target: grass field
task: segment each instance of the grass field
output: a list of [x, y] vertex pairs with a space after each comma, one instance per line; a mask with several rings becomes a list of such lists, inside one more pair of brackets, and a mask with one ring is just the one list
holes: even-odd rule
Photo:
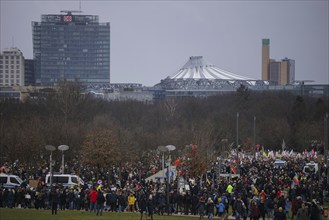
[[[118, 219], [119, 220], [140, 220], [140, 213], [121, 213], [103, 212], [103, 216], [98, 216], [94, 213], [85, 212], [77, 211], [58, 211], [57, 215], [52, 215], [50, 210], [21, 209], [16, 209], [0, 208], [0, 220], [58, 220], [114, 220]], [[170, 216], [166, 215], [160, 216], [155, 214], [153, 218], [155, 220], [188, 220], [192, 219], [194, 220], [199, 219], [195, 217], [179, 216]], [[144, 215], [143, 219], [146, 219]]]
[[[121, 213], [103, 212], [103, 216], [98, 216], [94, 213], [84, 212], [73, 210], [75, 211], [58, 211], [57, 215], [52, 215], [50, 210], [23, 209], [16, 209], [0, 208], [0, 220], [118, 220], [140, 220], [140, 213]], [[154, 215], [153, 218], [155, 220], [197, 220], [199, 216], [178, 216], [180, 215], [169, 216], [165, 214], [164, 216], [158, 215]], [[323, 207], [329, 207], [328, 203]], [[146, 220], [145, 216], [143, 216], [143, 220]], [[205, 215], [205, 219], [207, 218]]]

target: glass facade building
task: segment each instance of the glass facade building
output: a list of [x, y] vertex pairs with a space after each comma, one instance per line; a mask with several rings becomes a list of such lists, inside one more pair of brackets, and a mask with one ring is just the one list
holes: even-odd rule
[[281, 74], [281, 62], [276, 62], [278, 61], [271, 60], [269, 66], [269, 81], [272, 81], [276, 83], [277, 84], [279, 83]]
[[82, 83], [91, 84], [105, 84], [110, 83], [110, 22], [100, 23], [98, 16], [92, 15], [74, 15], [69, 11], [65, 14], [50, 14], [41, 16], [41, 22], [32, 22], [33, 44], [33, 55], [35, 63], [35, 79], [37, 85], [56, 85], [60, 81], [64, 80], [71, 81], [77, 80]]
[[30, 85], [34, 85], [35, 80], [34, 77], [34, 60], [32, 59], [25, 59], [25, 64], [24, 62], [25, 68], [24, 66], [25, 72], [25, 85], [28, 86]]

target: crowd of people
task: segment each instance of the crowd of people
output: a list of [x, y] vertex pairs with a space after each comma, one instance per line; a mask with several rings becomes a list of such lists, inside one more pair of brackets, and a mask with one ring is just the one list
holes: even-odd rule
[[[216, 216], [226, 219], [230, 213], [236, 219], [263, 219], [268, 218], [277, 220], [290, 219], [304, 220], [302, 219], [314, 220], [323, 219], [324, 213], [323, 207], [325, 199], [324, 191], [329, 191], [326, 176], [326, 167], [322, 164], [317, 172], [305, 173], [303, 169], [307, 161], [316, 160], [316, 155], [310, 156], [302, 153], [282, 152], [268, 152], [265, 156], [263, 152], [259, 152], [257, 158], [241, 154], [237, 164], [239, 175], [232, 175], [222, 177], [216, 170], [219, 165], [217, 160], [211, 163], [212, 167], [207, 173], [201, 177], [186, 176], [186, 172], [182, 172], [183, 166], [176, 166], [177, 177], [168, 183], [160, 179], [146, 180], [147, 175], [151, 175], [154, 172], [145, 171], [141, 172], [142, 165], [136, 166], [129, 164], [123, 169], [114, 166], [110, 172], [98, 172], [98, 179], [93, 176], [94, 171], [86, 169], [79, 174], [85, 179], [85, 185], [68, 187], [58, 186], [49, 187], [45, 184], [44, 178], [49, 170], [40, 168], [36, 174], [37, 182], [35, 187], [22, 187], [14, 189], [0, 189], [0, 207], [15, 208], [24, 208], [47, 209], [52, 210], [52, 214], [57, 214], [57, 210], [77, 210], [93, 212], [97, 215], [102, 215], [104, 211], [119, 212], [140, 212], [140, 219], [146, 216], [153, 219], [153, 214], [162, 215], [167, 214], [197, 215], [201, 218], [212, 219]], [[219, 162], [223, 170], [231, 171], [231, 161], [232, 157]], [[275, 159], [279, 157], [286, 162], [282, 164], [275, 164]], [[182, 185], [178, 183], [182, 178], [186, 182]], [[15, 172], [24, 178], [24, 174]], [[231, 155], [237, 155], [233, 151]]]

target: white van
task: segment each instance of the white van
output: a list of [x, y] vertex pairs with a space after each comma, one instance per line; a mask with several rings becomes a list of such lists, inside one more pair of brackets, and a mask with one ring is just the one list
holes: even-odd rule
[[[53, 185], [61, 185], [65, 187], [75, 186], [79, 186], [79, 185], [83, 186], [84, 185], [84, 181], [78, 176], [73, 174], [53, 174], [52, 181]], [[45, 181], [48, 186], [50, 185], [50, 174], [47, 174], [46, 177]]]
[[285, 165], [286, 163], [286, 161], [285, 160], [277, 159], [276, 159], [274, 163], [274, 166], [277, 167], [281, 167]]
[[13, 175], [2, 173], [0, 175], [0, 186], [1, 186], [5, 188], [11, 188], [20, 187], [23, 182], [23, 181], [20, 177], [16, 175]]
[[315, 161], [310, 161], [310, 163], [306, 163], [306, 164], [303, 169], [303, 172], [309, 174], [313, 173], [317, 173], [318, 171], [318, 163], [313, 162]]

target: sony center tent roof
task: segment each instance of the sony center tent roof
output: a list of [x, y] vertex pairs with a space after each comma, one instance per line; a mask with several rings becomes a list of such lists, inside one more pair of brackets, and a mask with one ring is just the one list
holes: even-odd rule
[[225, 70], [223, 70], [219, 68], [207, 61], [201, 56], [194, 56], [190, 57], [186, 64], [176, 73], [171, 76], [169, 76], [169, 78], [174, 80], [185, 79], [206, 79], [213, 80], [211, 79], [235, 81], [236, 80], [255, 80], [250, 78], [249, 78], [235, 74]]
[[178, 91], [209, 91], [234, 91], [242, 85], [251, 88], [255, 89], [262, 88], [269, 83], [267, 82], [269, 81], [257, 80], [239, 75], [233, 73], [219, 68], [209, 62], [204, 60], [202, 56], [191, 56], [183, 67], [174, 74], [164, 79], [159, 83], [154, 86], [154, 88], [168, 91], [173, 90]]

